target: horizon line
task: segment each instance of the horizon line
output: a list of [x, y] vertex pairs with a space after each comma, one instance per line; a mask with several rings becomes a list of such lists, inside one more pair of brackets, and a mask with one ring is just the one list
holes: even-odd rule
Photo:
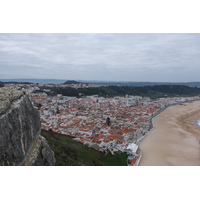
[[3, 79], [5, 78], [0, 78], [0, 82], [2, 80], [55, 80], [62, 81], [60, 80], [65, 81], [89, 81], [104, 82], [142, 82], [157, 83], [183, 83], [196, 82], [200, 82], [200, 81], [134, 81], [126, 80], [128, 81], [123, 80], [125, 81], [113, 80], [90, 80], [74, 79], [63, 79], [47, 78], [9, 78]]

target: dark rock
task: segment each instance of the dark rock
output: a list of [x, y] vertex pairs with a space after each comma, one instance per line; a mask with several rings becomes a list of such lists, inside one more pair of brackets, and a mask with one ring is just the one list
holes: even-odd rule
[[38, 166], [44, 165], [43, 166], [55, 165], [56, 159], [55, 161], [54, 153], [50, 148], [47, 142], [44, 137], [40, 136], [41, 140], [41, 143], [38, 155], [33, 165]]
[[[8, 88], [7, 90], [4, 88], [0, 88], [0, 105], [1, 103], [0, 110], [0, 165], [8, 165], [12, 166], [21, 165], [31, 165], [32, 163], [27, 161], [30, 154], [32, 155], [34, 154], [30, 152], [35, 152], [40, 153], [34, 150], [35, 146], [40, 137], [39, 136], [41, 129], [40, 121], [40, 117], [38, 112], [32, 105], [28, 97], [29, 96], [24, 95], [18, 91]], [[41, 145], [46, 146], [46, 154], [43, 153], [46, 160], [44, 162], [40, 162], [41, 165], [45, 164], [46, 165], [54, 165], [55, 163], [52, 158], [54, 155], [52, 151], [49, 147], [44, 141], [39, 144]], [[36, 159], [39, 156], [35, 155]], [[47, 160], [47, 155], [49, 157]]]

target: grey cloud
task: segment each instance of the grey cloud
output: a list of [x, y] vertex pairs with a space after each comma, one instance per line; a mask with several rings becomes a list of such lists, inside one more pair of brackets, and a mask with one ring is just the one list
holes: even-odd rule
[[[25, 78], [32, 75], [32, 78], [53, 78], [68, 79], [119, 80], [139, 81], [143, 80], [150, 81], [154, 81], [162, 79], [164, 81], [177, 81], [192, 80], [197, 78], [193, 73], [197, 71], [199, 66], [200, 58], [199, 54], [200, 50], [199, 44], [200, 40], [199, 34], [118, 34], [82, 34], [78, 33], [76, 34], [0, 34], [0, 78], [10, 76], [6, 78]], [[5, 65], [10, 71], [6, 73]]]

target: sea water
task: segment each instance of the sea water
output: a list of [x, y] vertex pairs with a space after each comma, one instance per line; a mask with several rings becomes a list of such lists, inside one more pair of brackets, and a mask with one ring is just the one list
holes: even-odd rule
[[197, 124], [200, 128], [200, 119], [197, 120]]

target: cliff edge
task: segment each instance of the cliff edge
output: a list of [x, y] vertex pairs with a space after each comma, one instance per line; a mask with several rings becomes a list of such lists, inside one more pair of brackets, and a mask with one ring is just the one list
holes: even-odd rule
[[13, 88], [0, 88], [0, 165], [7, 166], [37, 166], [44, 166], [55, 165], [55, 161], [54, 152], [50, 148], [46, 140], [40, 135], [41, 129], [39, 112], [34, 108], [29, 99], [22, 91], [17, 90]]

